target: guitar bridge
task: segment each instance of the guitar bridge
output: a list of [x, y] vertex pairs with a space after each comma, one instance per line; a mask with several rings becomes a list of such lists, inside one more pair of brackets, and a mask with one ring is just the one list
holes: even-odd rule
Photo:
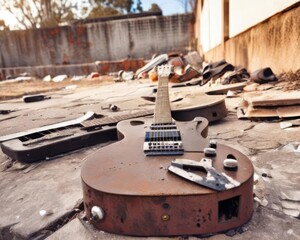
[[148, 156], [171, 155], [182, 155], [184, 150], [180, 133], [176, 128], [175, 122], [170, 124], [161, 124], [163, 125], [154, 124], [150, 126], [151, 131], [147, 131], [145, 134], [144, 147], [143, 145], [144, 153]]

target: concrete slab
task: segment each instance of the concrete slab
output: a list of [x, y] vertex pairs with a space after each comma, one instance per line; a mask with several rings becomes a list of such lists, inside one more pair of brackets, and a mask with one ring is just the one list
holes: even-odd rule
[[[29, 238], [32, 234], [41, 230], [73, 209], [75, 205], [82, 196], [80, 174], [80, 170], [84, 157], [92, 152], [100, 146], [83, 150], [73, 153], [48, 161], [43, 162], [34, 169], [29, 172], [26, 171], [30, 165], [25, 165], [24, 168], [18, 169], [10, 168], [0, 174], [1, 202], [0, 210], [2, 214], [0, 221], [0, 226], [4, 227], [9, 225], [14, 224], [10, 229], [12, 235], [16, 235], [23, 239]], [[43, 217], [40, 214], [40, 210], [44, 210], [54, 212], [51, 215]], [[1, 153], [1, 164], [8, 158]]]
[[[27, 239], [33, 234], [40, 231], [72, 209], [78, 200], [82, 198], [80, 174], [80, 168], [83, 162], [84, 157], [102, 146], [97, 144], [97, 146], [64, 155], [50, 161], [41, 162], [36, 168], [32, 167], [36, 164], [15, 164], [11, 167], [6, 169], [11, 162], [6, 155], [0, 152], [0, 161], [2, 172], [0, 173], [1, 203], [0, 210], [3, 216], [0, 220], [0, 227], [9, 226], [11, 236], [17, 236], [21, 239]], [[69, 95], [64, 95], [60, 98], [27, 104], [19, 100], [8, 101], [10, 104], [4, 106], [14, 109], [20, 108], [21, 110], [14, 113], [13, 118], [9, 120], [2, 119], [0, 134], [4, 135], [62, 121], [73, 119], [79, 117], [86, 111], [91, 110], [99, 113], [104, 112], [109, 114], [109, 110], [102, 110], [103, 99], [109, 98], [115, 91], [125, 94], [120, 91], [126, 85], [127, 94], [131, 94], [130, 89], [132, 87], [122, 83], [116, 85], [112, 88], [108, 87], [94, 89], [90, 89]], [[39, 213], [40, 210], [46, 210], [54, 213], [42, 218]], [[34, 168], [30, 171], [27, 169]], [[135, 84], [132, 88], [136, 88]]]
[[97, 239], [97, 235], [99, 235], [96, 231], [93, 233], [78, 220], [80, 219], [75, 219], [69, 223], [64, 227], [60, 229], [52, 235], [46, 239], [51, 240], [59, 240], [63, 239], [68, 240], [66, 239], [81, 240], [79, 239], [92, 240]]
[[171, 238], [160, 238], [148, 237], [146, 238], [140, 237], [124, 236], [107, 233], [102, 231], [96, 230], [93, 226], [83, 222], [78, 219], [75, 219], [64, 227], [56, 232], [54, 234], [47, 238], [47, 240], [62, 240], [60, 239], [69, 240], [104, 240], [108, 239], [113, 240], [124, 240], [122, 239], [129, 240], [141, 240], [145, 239], [150, 240], [162, 239], [160, 240], [169, 239]]
[[[43, 240], [48, 233], [45, 229], [62, 216], [73, 209], [74, 205], [82, 198], [82, 194], [80, 178], [80, 169], [86, 156], [99, 149], [102, 145], [95, 146], [60, 156], [55, 159], [38, 163], [24, 165], [12, 161], [0, 151], [0, 187], [1, 191], [0, 200], [0, 209], [2, 217], [0, 219], [0, 239], [28, 239], [32, 236], [40, 236]], [[300, 173], [298, 166], [299, 153], [281, 151], [281, 147], [291, 142], [299, 141], [300, 127], [281, 129], [278, 122], [252, 122], [248, 120], [237, 120], [235, 109], [241, 98], [225, 100], [230, 113], [226, 118], [210, 125], [209, 130], [209, 137], [236, 148], [251, 158], [257, 169], [266, 169], [270, 171], [272, 178], [259, 178], [257, 188], [257, 194], [267, 199], [268, 205], [256, 207], [252, 220], [246, 228], [247, 232], [235, 234], [232, 239], [252, 239], [256, 238], [265, 239], [299, 239], [299, 220], [283, 214], [279, 197], [279, 192], [286, 189], [299, 190], [298, 186]], [[108, 110], [104, 110], [100, 107], [117, 102], [124, 109], [130, 109], [133, 105], [123, 99], [149, 93], [151, 83], [131, 83], [122, 83], [79, 90], [72, 94], [65, 95], [41, 102], [26, 104], [19, 99], [4, 102], [0, 102], [0, 108], [20, 109], [19, 111], [6, 115], [0, 116], [1, 127], [0, 136], [44, 125], [77, 118], [90, 109], [98, 113], [113, 114]], [[50, 236], [49, 239], [124, 239], [124, 236], [118, 236], [97, 231], [87, 224], [83, 224], [78, 220], [73, 220]], [[220, 234], [208, 239], [230, 239], [228, 235]], [[39, 215], [40, 210], [47, 210], [54, 213], [44, 217]], [[275, 205], [279, 206], [277, 210], [273, 210]]]
[[[287, 216], [281, 213], [262, 207], [257, 207], [251, 220], [248, 224], [237, 230], [229, 231], [228, 232], [212, 236], [202, 236], [201, 239], [226, 240], [232, 239], [237, 240], [250, 240], [255, 239], [270, 240], [268, 239], [276, 240], [287, 239], [292, 240], [296, 240], [300, 238], [299, 220]], [[62, 239], [67, 240], [79, 240], [83, 239], [90, 240], [100, 240], [109, 239], [113, 240], [130, 239], [153, 240], [176, 239], [186, 239], [193, 240], [200, 239], [199, 236], [189, 236], [165, 238], [161, 237], [150, 237], [146, 238], [142, 237], [139, 238], [130, 236], [123, 236], [111, 234], [96, 230], [90, 225], [83, 223], [79, 220], [75, 219], [64, 227], [46, 239], [49, 240], [58, 240]]]

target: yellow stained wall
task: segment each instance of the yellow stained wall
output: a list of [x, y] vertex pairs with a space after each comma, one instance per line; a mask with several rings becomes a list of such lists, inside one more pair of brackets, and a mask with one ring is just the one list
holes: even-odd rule
[[[263, 67], [271, 67], [275, 73], [300, 70], [300, 63], [299, 59], [300, 53], [300, 6], [294, 4], [293, 8], [278, 13], [264, 21], [249, 28], [238, 34], [226, 41], [222, 48], [221, 40], [211, 48], [204, 47], [206, 43], [202, 42], [198, 42], [198, 50], [204, 52], [204, 58], [208, 61], [215, 61], [225, 59], [229, 62], [237, 66], [240, 65], [246, 67], [250, 72]], [[203, 22], [195, 24], [197, 25], [202, 29], [201, 34], [203, 34]], [[197, 36], [198, 39], [203, 40], [202, 36]], [[286, 1], [290, 4], [295, 1]], [[237, 0], [230, 0], [231, 3]], [[232, 10], [230, 13], [232, 20]], [[219, 31], [221, 32], [222, 28], [220, 27]], [[232, 28], [230, 32], [232, 36]], [[200, 13], [197, 10], [197, 15]]]

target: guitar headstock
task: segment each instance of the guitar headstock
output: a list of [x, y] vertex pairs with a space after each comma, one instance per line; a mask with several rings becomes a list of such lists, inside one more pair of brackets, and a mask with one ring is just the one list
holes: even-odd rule
[[165, 64], [165, 65], [158, 66], [157, 69], [157, 73], [159, 77], [169, 77], [169, 76], [173, 71], [173, 66], [169, 64]]

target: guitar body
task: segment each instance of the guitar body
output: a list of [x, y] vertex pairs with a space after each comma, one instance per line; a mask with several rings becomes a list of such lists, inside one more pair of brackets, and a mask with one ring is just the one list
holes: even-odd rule
[[[183, 179], [167, 170], [174, 159], [190, 159], [199, 161], [205, 157], [203, 151], [210, 144], [206, 138], [208, 121], [202, 117], [190, 122], [177, 122], [177, 127], [181, 134], [184, 150], [183, 156], [146, 156], [143, 150], [145, 131], [149, 130], [152, 118], [137, 118], [139, 119], [126, 120], [118, 123], [117, 128], [121, 140], [102, 149], [87, 157], [82, 169], [81, 175], [83, 187], [84, 204], [86, 216], [97, 229], [107, 232], [118, 234], [136, 236], [159, 236], [196, 235], [220, 232], [237, 227], [245, 223], [251, 218], [252, 210], [253, 167], [249, 159], [238, 151], [225, 145], [217, 144], [216, 151], [216, 156], [212, 157], [213, 166], [218, 172], [224, 173], [241, 184], [231, 189], [223, 191], [216, 191]], [[238, 169], [234, 171], [225, 170], [222, 161], [230, 156], [235, 158], [238, 162]], [[102, 218], [94, 218], [92, 212], [93, 207], [101, 208]], [[199, 174], [205, 176], [205, 172], [196, 171]]]
[[[225, 97], [222, 95], [209, 95], [204, 92], [201, 88], [194, 87], [174, 88], [176, 89], [171, 88], [170, 97], [170, 102], [172, 118], [178, 121], [192, 121], [196, 117], [202, 117], [206, 118], [209, 122], [213, 122], [222, 119], [227, 116], [227, 111], [225, 101]], [[151, 87], [146, 91], [140, 93], [134, 96], [115, 97], [111, 100], [107, 101], [106, 104], [114, 104], [120, 107], [120, 109], [153, 109], [155, 105], [155, 97], [149, 89], [153, 90], [155, 88]]]
[[225, 103], [225, 96], [216, 96], [208, 95], [200, 89], [194, 89], [190, 87], [186, 89], [176, 89], [176, 92], [174, 89], [170, 95], [171, 107], [172, 118], [178, 121], [192, 121], [196, 117], [200, 116], [206, 118], [209, 122], [213, 122], [222, 119], [227, 116], [227, 111]]

